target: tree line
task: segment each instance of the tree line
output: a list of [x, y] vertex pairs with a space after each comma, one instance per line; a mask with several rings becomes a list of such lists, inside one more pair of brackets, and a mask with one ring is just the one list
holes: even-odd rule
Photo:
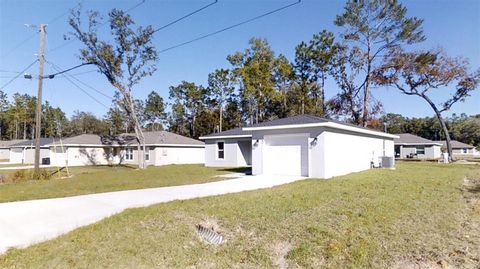
[[[409, 118], [399, 114], [389, 113], [380, 118], [374, 125], [376, 129], [382, 130], [386, 130], [390, 133], [396, 134], [405, 133], [409, 133], [428, 139], [435, 141], [445, 141], [446, 137], [438, 120], [435, 116], [419, 118], [415, 117]], [[475, 146], [480, 149], [480, 114], [472, 115], [463, 114], [452, 114], [452, 116], [446, 118], [445, 121], [452, 139]]]

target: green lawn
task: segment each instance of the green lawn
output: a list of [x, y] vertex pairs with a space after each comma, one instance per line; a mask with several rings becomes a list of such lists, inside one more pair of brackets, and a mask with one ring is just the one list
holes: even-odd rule
[[[140, 170], [130, 167], [125, 167], [121, 166], [117, 167], [100, 166], [78, 167], [72, 167], [69, 170], [73, 177], [65, 179], [60, 179], [54, 178], [50, 180], [28, 181], [12, 183], [0, 184], [0, 202], [15, 201], [59, 197], [123, 190], [147, 188], [199, 183], [203, 183], [223, 179], [214, 176], [220, 174], [235, 172], [235, 169], [213, 168], [208, 168], [201, 165], [169, 165], [158, 167], [151, 166], [144, 170]], [[0, 170], [0, 175], [7, 177], [11, 176], [15, 172], [12, 170]], [[49, 169], [50, 172], [56, 169]]]
[[[399, 163], [396, 170], [372, 170], [327, 180], [310, 179], [266, 190], [262, 190], [184, 201], [178, 201], [137, 209], [131, 209], [95, 224], [84, 227], [50, 241], [38, 244], [22, 250], [12, 250], [0, 257], [0, 268], [273, 268], [440, 268], [440, 263], [457, 268], [476, 268], [480, 257], [480, 165], [445, 165], [429, 163]], [[226, 238], [226, 242], [218, 246], [212, 246], [200, 240], [195, 231], [195, 225], [201, 223], [213, 226]]]

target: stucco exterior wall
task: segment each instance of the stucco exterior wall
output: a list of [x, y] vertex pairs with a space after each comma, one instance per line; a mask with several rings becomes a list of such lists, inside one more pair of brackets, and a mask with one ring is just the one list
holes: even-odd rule
[[[375, 166], [379, 166], [379, 158], [382, 156], [394, 157], [394, 144], [393, 139], [380, 137], [372, 135], [362, 134], [323, 127], [321, 128], [306, 128], [271, 130], [265, 130], [253, 131], [252, 140], [252, 174], [257, 175], [264, 173], [264, 154], [268, 141], [268, 135], [283, 135], [308, 133], [308, 177], [329, 178], [369, 169], [373, 160]], [[282, 156], [277, 156], [277, 158], [282, 158]]]
[[149, 158], [153, 161], [156, 166], [172, 164], [199, 164], [205, 162], [205, 148], [201, 147], [156, 147], [154, 151], [150, 152], [155, 154]]
[[23, 148], [11, 148], [10, 151], [10, 163], [17, 164], [21, 164], [23, 160]]
[[[24, 149], [24, 164], [34, 164], [35, 154], [35, 148], [28, 148]], [[40, 164], [42, 163], [42, 159], [50, 157], [50, 152], [49, 148], [40, 148]]]
[[370, 168], [372, 161], [375, 167], [379, 166], [381, 156], [385, 156], [394, 157], [394, 144], [393, 139], [384, 138], [361, 134], [353, 133], [337, 130], [326, 130], [324, 137], [324, 141], [325, 167], [324, 178], [329, 178], [344, 175], [349, 173], [362, 171]]
[[[249, 162], [248, 157], [252, 158], [252, 153], [248, 150], [248, 146], [251, 142], [251, 138], [241, 138], [237, 139], [205, 139], [205, 154], [204, 158], [205, 162], [205, 166], [210, 167], [238, 167], [247, 166]], [[224, 159], [217, 158], [217, 142], [224, 142]], [[247, 158], [242, 154], [246, 152]]]
[[[440, 158], [441, 156], [441, 146], [435, 145], [417, 145], [419, 146], [411, 145], [400, 145], [400, 157], [398, 158], [404, 159], [411, 154], [416, 154], [416, 158], [423, 159], [433, 159]], [[424, 147], [425, 151], [425, 154], [417, 154], [417, 148], [418, 147]]]
[[[96, 148], [90, 147], [68, 147], [66, 151], [66, 157], [68, 160], [68, 165], [71, 166], [99, 165], [103, 165], [108, 164], [106, 152], [105, 150], [109, 150], [101, 147]], [[65, 165], [64, 161], [64, 157], [59, 152], [55, 158], [59, 162], [55, 164], [61, 166]]]
[[5, 160], [10, 158], [10, 150], [7, 148], [3, 149], [5, 148], [0, 148], [0, 160]]

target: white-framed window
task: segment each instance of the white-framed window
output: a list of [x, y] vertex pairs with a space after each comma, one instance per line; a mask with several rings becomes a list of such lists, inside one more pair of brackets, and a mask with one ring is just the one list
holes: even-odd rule
[[417, 146], [416, 149], [416, 154], [420, 154], [424, 155], [425, 153], [425, 147], [423, 146]]
[[162, 156], [168, 156], [168, 151], [165, 147], [163, 150], [162, 148]]
[[463, 148], [462, 151], [463, 154], [467, 154], [468, 153], [468, 149], [467, 148]]
[[217, 159], [219, 159], [223, 160], [225, 157], [224, 147], [225, 145], [223, 141], [219, 141], [218, 143], [217, 141]]
[[126, 148], [125, 151], [125, 160], [133, 160], [133, 148]]
[[145, 150], [145, 160], [148, 161], [149, 161], [150, 157], [150, 147], [146, 147]]

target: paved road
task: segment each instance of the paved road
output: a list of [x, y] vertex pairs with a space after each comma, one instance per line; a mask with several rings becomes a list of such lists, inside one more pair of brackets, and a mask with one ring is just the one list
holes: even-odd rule
[[291, 176], [243, 176], [238, 178], [200, 184], [123, 191], [59, 198], [4, 203], [0, 203], [0, 254], [13, 247], [20, 248], [36, 243], [51, 239], [79, 227], [94, 223], [100, 220], [129, 208], [142, 207], [154, 204], [176, 200], [182, 200], [266, 188], [288, 183], [303, 179], [299, 177]]

